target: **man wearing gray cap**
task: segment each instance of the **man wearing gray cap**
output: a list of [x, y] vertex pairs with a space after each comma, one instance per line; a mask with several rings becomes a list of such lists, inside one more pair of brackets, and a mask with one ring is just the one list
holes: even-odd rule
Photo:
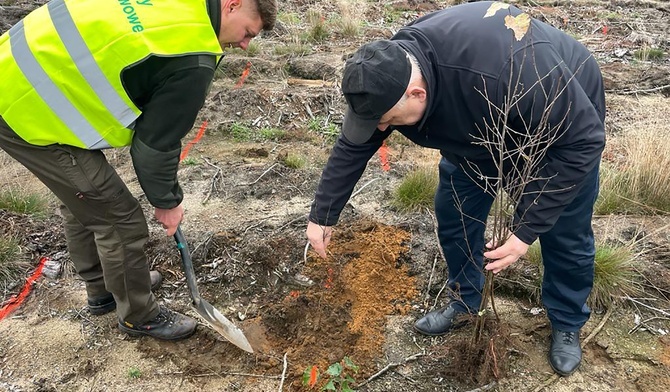
[[[478, 2], [453, 7], [426, 15], [399, 30], [390, 40], [375, 41], [362, 47], [346, 62], [341, 87], [348, 105], [342, 128], [322, 175], [310, 213], [307, 234], [312, 246], [321, 257], [325, 257], [332, 229], [371, 157], [394, 129], [423, 147], [439, 149], [442, 156], [439, 166], [440, 183], [435, 198], [435, 212], [438, 223], [438, 237], [447, 262], [452, 299], [446, 307], [430, 312], [415, 323], [415, 330], [426, 335], [443, 335], [461, 325], [458, 316], [477, 312], [481, 301], [485, 270], [500, 272], [525, 254], [530, 244], [540, 239], [544, 268], [542, 299], [552, 326], [549, 362], [558, 374], [565, 376], [575, 372], [581, 361], [579, 331], [591, 315], [586, 301], [593, 285], [595, 247], [591, 225], [593, 206], [598, 193], [598, 168], [605, 141], [604, 127], [605, 107], [602, 79], [597, 63], [586, 48], [568, 35], [542, 22], [532, 19], [526, 34], [518, 39], [505, 24], [505, 16], [519, 16], [522, 11], [512, 6], [485, 18], [493, 2]], [[557, 136], [546, 147], [534, 180], [528, 182], [515, 212], [513, 234], [496, 249], [485, 252], [485, 222], [495, 196], [483, 191], [487, 179], [499, 175], [492, 151], [476, 141], [489, 124], [497, 124], [496, 110], [504, 108], [511, 90], [524, 91], [506, 118], [507, 137], [504, 145], [513, 145], [520, 133], [554, 132]], [[505, 160], [505, 177], [514, 180], [514, 173]]]

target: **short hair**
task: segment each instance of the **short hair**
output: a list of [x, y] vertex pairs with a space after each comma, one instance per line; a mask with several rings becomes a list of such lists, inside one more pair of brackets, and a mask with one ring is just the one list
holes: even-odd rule
[[[406, 55], [409, 60], [411, 67], [411, 74], [410, 79], [408, 83], [408, 87], [422, 78], [422, 74], [420, 66], [415, 56], [408, 52], [406, 52]], [[406, 94], [403, 94], [401, 98], [393, 107], [403, 107], [406, 102], [407, 98], [408, 98]]]
[[263, 23], [262, 29], [268, 31], [273, 29], [275, 25], [276, 21], [277, 13], [277, 5], [276, 0], [253, 0], [255, 3], [257, 12], [260, 16]]

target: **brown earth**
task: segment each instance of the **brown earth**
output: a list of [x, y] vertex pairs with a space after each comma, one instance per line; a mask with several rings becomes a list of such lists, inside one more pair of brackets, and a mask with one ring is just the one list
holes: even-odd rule
[[[350, 372], [361, 391], [463, 391], [480, 387], [501, 391], [670, 391], [670, 241], [667, 216], [598, 216], [593, 224], [599, 238], [627, 243], [636, 238], [636, 267], [640, 272], [641, 295], [619, 301], [610, 309], [596, 309], [582, 332], [582, 339], [592, 336], [585, 348], [583, 366], [571, 377], [554, 379], [546, 359], [550, 329], [531, 283], [540, 273], [523, 260], [499, 276], [496, 306], [501, 321], [490, 325], [494, 350], [473, 354], [462, 344], [472, 336], [470, 327], [444, 337], [428, 338], [412, 332], [412, 322], [427, 311], [444, 304], [445, 264], [436, 246], [434, 222], [429, 213], [403, 214], [389, 207], [390, 193], [408, 170], [437, 163], [438, 153], [418, 148], [395, 136], [389, 140], [391, 170], [385, 172], [374, 157], [338, 223], [327, 261], [305, 250], [305, 218], [333, 138], [325, 125], [341, 123], [344, 104], [337, 86], [344, 59], [366, 40], [391, 36], [398, 27], [424, 13], [453, 4], [449, 1], [355, 1], [321, 2], [300, 0], [281, 2], [282, 17], [276, 31], [261, 35], [256, 56], [234, 51], [227, 55], [193, 132], [207, 119], [207, 135], [192, 149], [179, 174], [185, 193], [186, 219], [182, 226], [191, 246], [201, 295], [242, 328], [257, 352], [251, 355], [235, 348], [203, 324], [191, 339], [175, 342], [128, 338], [117, 330], [115, 315], [95, 317], [86, 312], [84, 284], [73, 275], [54, 199], [47, 219], [0, 211], [0, 234], [20, 239], [26, 277], [42, 255], [66, 265], [60, 279], [40, 278], [24, 305], [0, 323], [0, 391], [112, 391], [117, 390], [242, 391], [313, 390], [302, 386], [303, 371], [316, 365], [321, 375], [315, 390], [327, 382], [326, 368], [348, 356], [360, 369]], [[622, 153], [615, 140], [620, 135], [647, 127], [670, 135], [667, 113], [670, 90], [670, 11], [666, 2], [647, 0], [589, 1], [521, 1], [526, 11], [572, 34], [591, 49], [602, 66], [607, 88], [609, 145], [604, 158], [615, 162]], [[162, 272], [166, 281], [156, 296], [168, 306], [194, 316], [174, 242], [150, 219], [151, 238], [147, 251], [152, 267]], [[43, 186], [4, 153], [0, 152], [0, 187], [47, 193]], [[327, 40], [309, 43], [309, 54], [276, 52], [311, 30], [308, 13], [322, 14], [331, 34]], [[153, 214], [137, 183], [126, 150], [107, 151], [110, 160], [142, 203], [148, 218]], [[21, 17], [44, 1], [0, 0], [0, 31], [5, 31]], [[650, 47], [665, 50], [664, 60], [636, 61], [634, 51]], [[353, 38], [343, 33], [338, 21], [348, 18], [360, 22], [361, 32]], [[480, 375], [467, 370], [478, 355], [496, 364]], [[0, 286], [3, 303], [20, 290], [22, 278]], [[306, 166], [295, 170], [284, 163], [289, 153], [303, 157]], [[260, 129], [271, 127], [285, 131], [276, 138], [260, 137]], [[252, 70], [242, 87], [234, 88], [248, 62]], [[241, 124], [253, 132], [244, 137], [234, 134]]]

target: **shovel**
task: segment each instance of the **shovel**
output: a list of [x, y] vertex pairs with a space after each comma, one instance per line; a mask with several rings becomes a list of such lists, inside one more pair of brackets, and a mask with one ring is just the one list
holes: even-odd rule
[[209, 325], [212, 328], [218, 332], [229, 341], [238, 347], [253, 354], [253, 350], [243, 332], [209, 303], [205, 300], [201, 298], [197, 285], [189, 249], [180, 227], [178, 227], [174, 237], [181, 255], [183, 267], [185, 273], [187, 285], [189, 290], [193, 305], [198, 313]]

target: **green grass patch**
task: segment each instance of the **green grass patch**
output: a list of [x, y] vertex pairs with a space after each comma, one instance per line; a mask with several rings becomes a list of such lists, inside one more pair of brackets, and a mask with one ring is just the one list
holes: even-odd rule
[[[595, 308], [607, 307], [627, 296], [632, 296], [639, 293], [639, 274], [635, 269], [633, 263], [634, 257], [632, 251], [632, 246], [622, 245], [613, 245], [606, 242], [597, 242], [594, 266], [594, 282], [592, 291], [587, 302], [590, 307]], [[542, 278], [544, 272], [542, 260], [541, 249], [539, 242], [535, 242], [528, 250], [524, 258], [528, 262], [539, 269], [539, 279], [532, 283], [536, 285], [530, 291], [534, 293], [533, 299], [540, 301]]]
[[30, 265], [21, 255], [21, 250], [19, 241], [17, 239], [10, 237], [0, 237], [0, 289], [6, 291], [8, 286], [15, 283], [23, 276], [30, 267]]
[[633, 295], [638, 292], [636, 280], [638, 275], [632, 264], [633, 256], [629, 247], [605, 244], [597, 244], [596, 248], [595, 263], [594, 285], [589, 300], [590, 306], [598, 308], [607, 307], [622, 297], [629, 295]]
[[438, 171], [434, 168], [420, 168], [407, 174], [393, 194], [392, 205], [399, 210], [403, 212], [410, 212], [419, 211], [424, 208], [428, 208], [432, 209], [434, 205], [434, 199], [439, 180]]
[[313, 132], [323, 137], [325, 142], [330, 143], [334, 142], [340, 134], [340, 128], [335, 124], [329, 121], [328, 117], [320, 116], [315, 116], [308, 121], [308, 129]]
[[141, 371], [139, 368], [135, 367], [130, 367], [128, 370], [127, 374], [128, 378], [133, 379], [137, 379], [141, 377], [142, 375]]
[[661, 61], [664, 57], [664, 50], [657, 48], [641, 48], [643, 49], [636, 50], [633, 54], [634, 58], [641, 61]]
[[297, 39], [296, 42], [292, 42], [288, 44], [284, 45], [278, 45], [274, 47], [274, 54], [280, 56], [288, 55], [303, 56], [308, 55], [312, 53], [312, 49], [311, 45], [304, 43], [299, 39]]
[[280, 157], [281, 162], [286, 166], [292, 169], [296, 169], [296, 170], [304, 168], [306, 164], [306, 158], [302, 155], [294, 153], [288, 153]]
[[261, 139], [266, 140], [272, 141], [276, 141], [280, 140], [284, 138], [286, 134], [286, 130], [270, 127], [265, 127], [260, 130], [259, 133]]
[[45, 217], [48, 207], [48, 199], [46, 196], [39, 194], [16, 189], [0, 190], [0, 209], [4, 209], [13, 212], [23, 214], [28, 214], [37, 217]]
[[228, 131], [233, 140], [239, 142], [244, 142], [253, 140], [253, 130], [248, 126], [244, 124], [239, 122], [234, 122], [230, 127]]
[[200, 163], [199, 162], [196, 158], [190, 157], [186, 157], [179, 163], [186, 166], [196, 166]]

